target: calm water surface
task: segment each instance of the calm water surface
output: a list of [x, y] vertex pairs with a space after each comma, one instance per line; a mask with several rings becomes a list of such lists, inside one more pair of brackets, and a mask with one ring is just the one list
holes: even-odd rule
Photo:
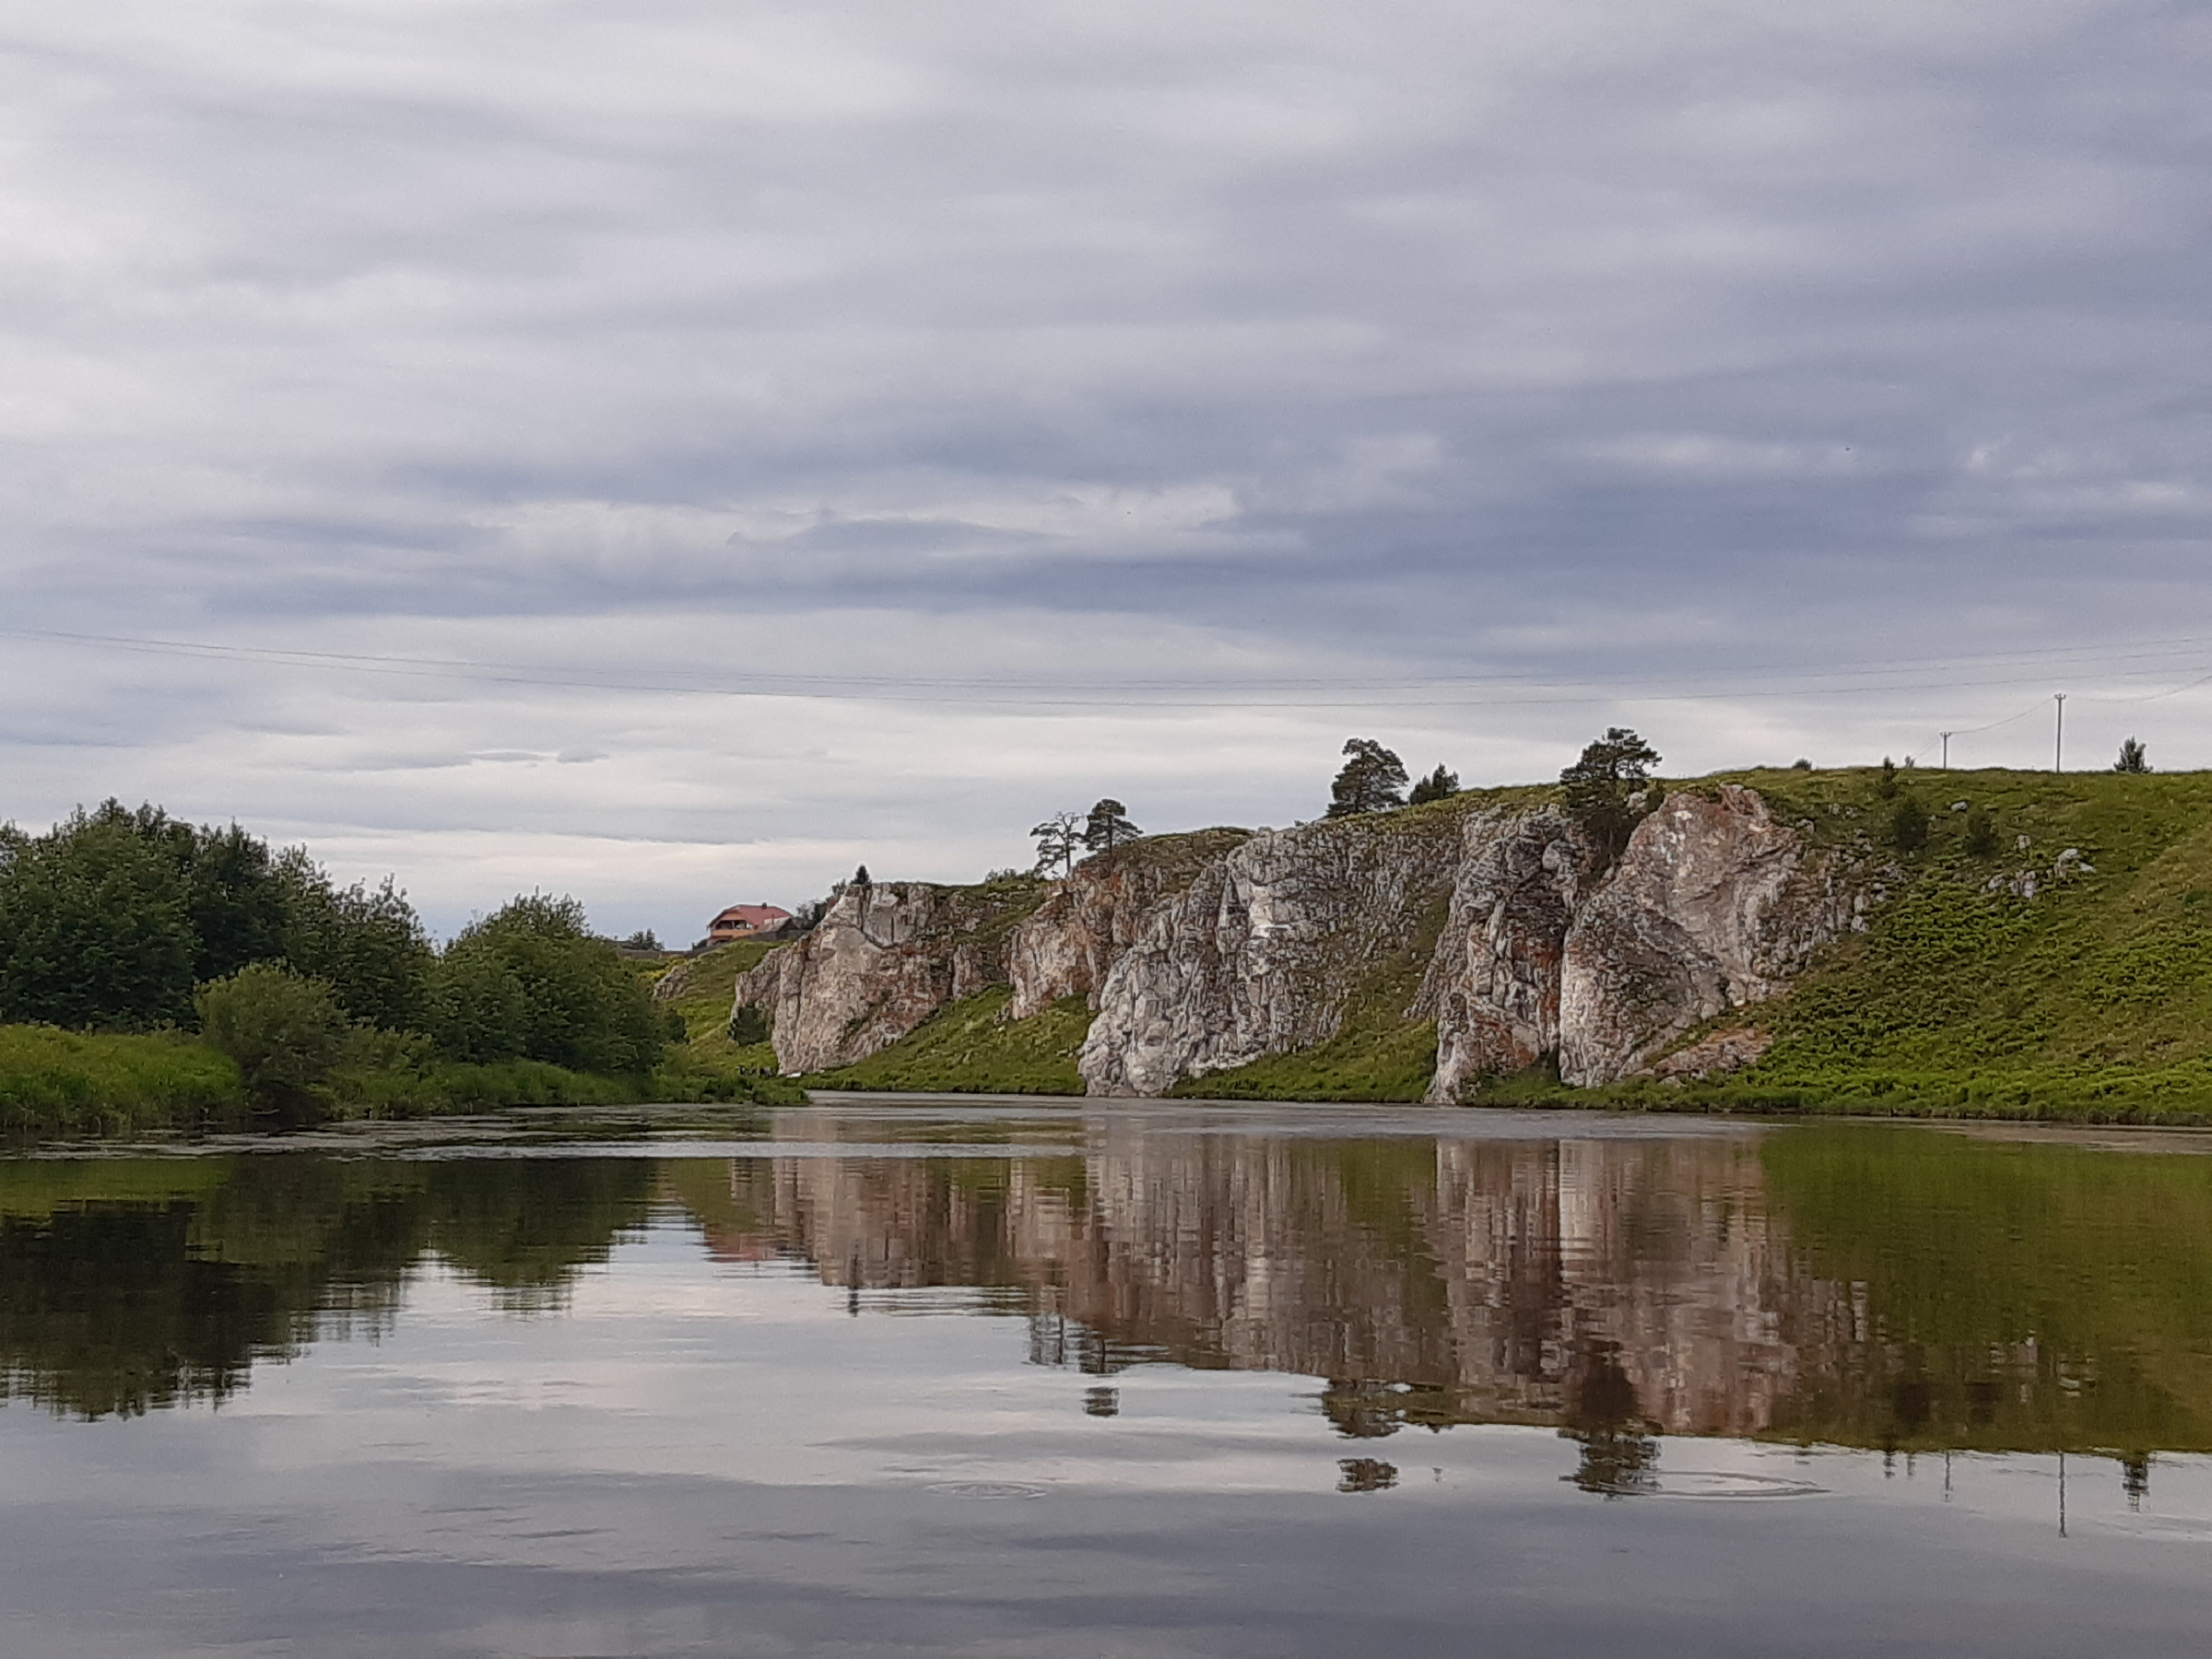
[[10, 1655], [1329, 1654], [2196, 1653], [2212, 1641], [2212, 1139], [1385, 1109], [886, 1100], [877, 1097], [764, 1114], [676, 1110], [619, 1122], [559, 1112], [171, 1148], [56, 1148], [0, 1162], [0, 1652]]

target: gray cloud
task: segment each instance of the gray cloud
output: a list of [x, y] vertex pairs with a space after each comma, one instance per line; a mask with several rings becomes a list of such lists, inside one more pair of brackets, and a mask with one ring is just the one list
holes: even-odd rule
[[[1345, 731], [1371, 731], [1477, 778], [1541, 775], [1606, 719], [1637, 719], [1682, 766], [1910, 751], [2070, 688], [2087, 747], [2140, 730], [2163, 763], [2205, 764], [2202, 692], [2141, 701], [2212, 671], [2204, 637], [2208, 529], [2206, 19], [2159, 4], [1579, 5], [866, 6], [229, 4], [19, 13], [1, 29], [5, 579], [17, 628], [526, 666], [541, 681], [5, 641], [5, 812], [32, 822], [111, 791], [250, 819], [397, 866], [451, 918], [536, 857], [617, 921], [677, 924], [730, 887], [797, 897], [851, 862], [945, 876], [1018, 858], [1022, 824], [1109, 788], [1153, 825], [1311, 812]], [[641, 689], [777, 667], [879, 702]], [[2027, 762], [2043, 752], [2030, 719], [1994, 730], [1965, 759]]]

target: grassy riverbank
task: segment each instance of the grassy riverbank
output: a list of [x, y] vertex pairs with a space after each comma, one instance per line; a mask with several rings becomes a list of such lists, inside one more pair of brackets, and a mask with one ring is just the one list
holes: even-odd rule
[[[34, 1026], [0, 1026], [0, 1135], [20, 1137], [119, 1135], [248, 1126], [272, 1120], [257, 1111], [236, 1064], [187, 1034], [84, 1033]], [[340, 1068], [316, 1092], [303, 1114], [312, 1121], [444, 1115], [516, 1105], [601, 1105], [741, 1100], [793, 1104], [805, 1099], [797, 1087], [775, 1078], [731, 1075], [676, 1049], [659, 1069], [641, 1076], [594, 1075], [529, 1059], [477, 1064], [439, 1061]]]

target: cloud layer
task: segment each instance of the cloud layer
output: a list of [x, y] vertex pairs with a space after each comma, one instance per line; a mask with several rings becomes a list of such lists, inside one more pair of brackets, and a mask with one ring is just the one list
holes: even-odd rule
[[[853, 864], [945, 877], [1023, 860], [1021, 830], [1049, 810], [1115, 793], [1150, 827], [1310, 815], [1349, 731], [1483, 780], [1545, 776], [1608, 720], [1634, 721], [1681, 767], [1918, 752], [2065, 689], [2082, 758], [2139, 732], [2160, 764], [2211, 764], [2195, 678], [2211, 671], [2206, 312], [2212, 18], [2153, 4], [1641, 4], [770, 5], [214, 1], [23, 12], [0, 27], [0, 328], [6, 626], [0, 738], [9, 815], [30, 823], [112, 792], [303, 836], [347, 872], [396, 867], [444, 924], [533, 883], [576, 889], [606, 924], [681, 934], [730, 898], [799, 898]], [[2041, 713], [1954, 741], [1953, 760], [2033, 763], [2048, 752]], [[119, 648], [59, 633], [349, 655], [351, 663]]]

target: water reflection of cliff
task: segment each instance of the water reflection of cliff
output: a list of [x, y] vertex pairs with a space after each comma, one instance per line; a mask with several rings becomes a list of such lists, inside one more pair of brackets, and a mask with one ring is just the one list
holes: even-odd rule
[[[0, 1161], [0, 1394], [91, 1417], [226, 1395], [258, 1361], [289, 1356], [320, 1336], [402, 1318], [408, 1277], [435, 1259], [512, 1313], [556, 1309], [574, 1275], [671, 1202], [723, 1257], [801, 1260], [862, 1311], [924, 1287], [961, 1287], [958, 1303], [1028, 1316], [1032, 1359], [1106, 1374], [1142, 1359], [1311, 1375], [1346, 1436], [1381, 1438], [1413, 1424], [1499, 1421], [1555, 1425], [1583, 1440], [1590, 1484], [1633, 1490], [1659, 1430], [1915, 1449], [2113, 1450], [2142, 1465], [2154, 1450], [2212, 1450], [2212, 1158], [2138, 1156], [1849, 1126], [1668, 1138], [1503, 1142], [1191, 1132], [1156, 1116], [1104, 1114], [1034, 1126], [968, 1124], [965, 1133], [1057, 1135], [1065, 1155], [975, 1145], [729, 1160], [554, 1158], [397, 1159], [293, 1157]], [[815, 1144], [888, 1128], [812, 1112], [785, 1114], [779, 1134]], [[1087, 1407], [1111, 1413], [1113, 1391], [1101, 1382]]]
[[[767, 1159], [727, 1165], [727, 1193], [707, 1193], [696, 1170], [680, 1182], [726, 1254], [794, 1253], [855, 1295], [940, 1285], [984, 1288], [1031, 1316], [1034, 1357], [1103, 1372], [1151, 1356], [1194, 1367], [1287, 1371], [1328, 1380], [1323, 1404], [1347, 1435], [1383, 1435], [1405, 1424], [1481, 1420], [1556, 1424], [1599, 1440], [1652, 1433], [1747, 1435], [1900, 1447], [2180, 1449], [2212, 1446], [2212, 1332], [2140, 1304], [2119, 1310], [2065, 1265], [2087, 1235], [2080, 1227], [2022, 1245], [2011, 1211], [1818, 1203], [1839, 1174], [1877, 1191], [1936, 1156], [1989, 1167], [1988, 1148], [1796, 1130], [1786, 1135], [1530, 1142], [1309, 1139], [1189, 1134], [1106, 1117], [1071, 1158]], [[2053, 1284], [2076, 1286], [2071, 1305], [2023, 1307], [2015, 1292], [2022, 1253], [2049, 1252]], [[837, 1120], [796, 1113], [781, 1132], [816, 1142], [836, 1139]], [[1948, 1214], [1953, 1236], [1916, 1252], [1915, 1215]], [[2212, 1267], [2212, 1229], [2184, 1248], [2195, 1268]], [[2147, 1172], [2147, 1160], [2106, 1159], [2121, 1185]], [[2015, 1177], [2078, 1179], [2064, 1160]], [[1949, 1316], [1936, 1325], [1913, 1311], [1931, 1297]], [[2124, 1247], [2104, 1267], [2138, 1281]], [[2026, 1190], [2010, 1202], [2030, 1214], [2044, 1200]], [[2125, 1191], [2101, 1201], [2129, 1214]]]
[[[1162, 1133], [1108, 1121], [1079, 1159], [763, 1159], [730, 1165], [732, 1196], [752, 1228], [710, 1234], [733, 1255], [782, 1248], [814, 1262], [825, 1280], [864, 1291], [956, 1284], [1016, 1291], [1039, 1322], [1041, 1355], [1102, 1371], [1154, 1355], [1193, 1367], [1285, 1371], [1335, 1380], [1330, 1405], [1347, 1423], [1428, 1416], [1557, 1423], [1571, 1416], [1589, 1379], [1626, 1376], [1639, 1420], [1681, 1433], [1751, 1433], [1767, 1425], [1794, 1372], [1779, 1314], [1789, 1270], [1766, 1215], [1758, 1150], [1748, 1139], [1536, 1143], [1308, 1140]], [[782, 1127], [813, 1141], [834, 1138], [832, 1121]]]

